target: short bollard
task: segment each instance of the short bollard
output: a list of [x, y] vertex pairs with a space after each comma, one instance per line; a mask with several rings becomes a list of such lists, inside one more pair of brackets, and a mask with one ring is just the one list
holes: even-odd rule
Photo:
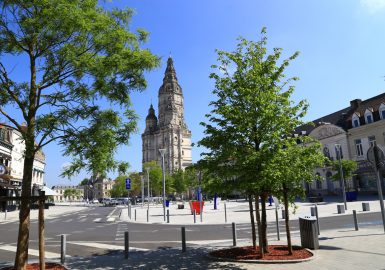
[[124, 253], [125, 259], [128, 259], [129, 255], [129, 232], [125, 232], [124, 235], [124, 251], [125, 249]]
[[359, 230], [358, 225], [357, 217], [356, 210], [353, 210], [353, 216], [355, 228], [356, 232], [357, 231]]
[[282, 219], [285, 219], [285, 209], [282, 209]]
[[169, 209], [167, 209], [167, 223], [170, 223], [169, 213]]
[[147, 222], [149, 222], [149, 210], [147, 210]]
[[344, 214], [345, 212], [345, 208], [343, 204], [339, 205], [337, 205], [337, 210], [338, 214]]
[[280, 231], [279, 227], [278, 214], [278, 207], [275, 208], [276, 223], [277, 239], [280, 240]]
[[136, 208], [134, 211], [135, 222], [136, 221], [137, 213]]
[[196, 223], [196, 211], [194, 208], [193, 215], [194, 223]]
[[315, 209], [315, 214], [317, 221], [316, 220], [317, 227], [318, 235], [320, 235], [320, 228], [319, 224], [318, 209], [317, 205], [316, 203], [314, 207]]
[[316, 216], [316, 208], [314, 207], [312, 207], [310, 208], [311, 212], [311, 216]]
[[186, 252], [186, 240], [185, 231], [185, 227], [183, 227], [181, 228], [182, 244], [182, 252]]
[[368, 202], [364, 202], [363, 201], [362, 206], [363, 211], [370, 211], [370, 206]]
[[66, 235], [62, 234], [61, 237], [61, 263], [63, 264], [65, 263], [66, 251]]
[[236, 246], [237, 244], [237, 234], [236, 229], [236, 225], [233, 221], [232, 225], [232, 229], [233, 241], [233, 246]]
[[227, 212], [226, 203], [224, 203], [224, 207], [225, 219], [225, 223], [227, 223]]

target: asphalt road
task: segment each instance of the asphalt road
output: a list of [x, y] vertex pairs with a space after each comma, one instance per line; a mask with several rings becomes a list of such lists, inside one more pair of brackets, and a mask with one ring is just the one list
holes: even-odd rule
[[[67, 256], [88, 256], [107, 253], [119, 249], [123, 249], [124, 237], [124, 232], [129, 230], [130, 248], [151, 249], [162, 249], [181, 246], [181, 226], [158, 224], [140, 224], [115, 221], [110, 221], [114, 219], [118, 220], [120, 209], [104, 207], [90, 207], [84, 211], [66, 214], [54, 219], [47, 219], [45, 223], [46, 249], [46, 258], [60, 258], [60, 235], [65, 234], [67, 239]], [[222, 225], [186, 225], [186, 235], [187, 245], [200, 245], [218, 243], [232, 243], [232, 234], [231, 224]], [[0, 262], [10, 262], [14, 260], [17, 239], [18, 221], [0, 224]], [[353, 219], [351, 215], [332, 216], [319, 219], [321, 235], [323, 230], [340, 229], [349, 229], [354, 228]], [[361, 213], [358, 217], [360, 227], [382, 225], [381, 214], [377, 213]], [[37, 221], [32, 221], [30, 233], [30, 259], [38, 259], [38, 232]], [[237, 239], [251, 239], [251, 231], [250, 224], [238, 224], [237, 229]], [[276, 228], [274, 222], [268, 224], [268, 237], [276, 240]], [[292, 234], [299, 234], [298, 219], [290, 223]], [[281, 239], [285, 237], [284, 230], [284, 221], [280, 220]]]

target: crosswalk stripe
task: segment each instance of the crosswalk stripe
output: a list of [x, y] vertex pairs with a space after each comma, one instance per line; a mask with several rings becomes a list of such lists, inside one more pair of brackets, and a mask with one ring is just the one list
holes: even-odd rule
[[[123, 250], [125, 246], [121, 245], [113, 245], [100, 243], [92, 242], [66, 242], [69, 244], [73, 244], [78, 245], [91, 247], [103, 249], [118, 250]], [[140, 248], [130, 247], [131, 250], [147, 251], [150, 249], [146, 249]]]
[[113, 217], [111, 217], [107, 219], [107, 222], [111, 222], [115, 221], [115, 218]]
[[[0, 246], [0, 249], [3, 250], [14, 252], [16, 252], [17, 248], [16, 246], [4, 245], [2, 246]], [[46, 251], [45, 254], [45, 258], [52, 259], [61, 257], [60, 256], [60, 254]], [[39, 250], [29, 248], [28, 250], [28, 254], [34, 256], [38, 257], [39, 255]]]
[[94, 222], [100, 222], [102, 218], [97, 218], [92, 221]]

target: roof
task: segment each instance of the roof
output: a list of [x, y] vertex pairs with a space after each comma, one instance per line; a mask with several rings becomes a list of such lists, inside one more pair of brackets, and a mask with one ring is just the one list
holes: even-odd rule
[[383, 93], [363, 101], [359, 99], [357, 99], [350, 101], [350, 106], [342, 109], [338, 111], [332, 113], [321, 117], [312, 121], [313, 125], [309, 124], [306, 124], [297, 128], [294, 132], [301, 134], [304, 130], [305, 134], [309, 134], [312, 130], [321, 125], [326, 124], [332, 124], [340, 127], [346, 131], [352, 127], [352, 118], [353, 114], [357, 113], [360, 117], [361, 124], [365, 124], [364, 115], [365, 111], [368, 109], [373, 112], [374, 121], [380, 120], [378, 110], [382, 103], [385, 103], [385, 93]]

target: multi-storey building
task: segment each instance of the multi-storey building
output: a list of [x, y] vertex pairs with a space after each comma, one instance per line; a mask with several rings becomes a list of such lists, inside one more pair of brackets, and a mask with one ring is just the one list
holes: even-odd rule
[[[54, 195], [54, 202], [71, 201], [82, 201], [84, 198], [84, 190], [82, 186], [74, 186], [66, 185], [60, 186], [53, 186], [52, 189], [53, 190], [58, 194], [56, 195]], [[70, 195], [71, 196], [65, 196], [65, 190], [70, 190], [68, 189], [75, 190], [75, 193]]]
[[[314, 126], [309, 125], [301, 127], [296, 131], [302, 135], [308, 135], [319, 140], [322, 144], [324, 155], [333, 160], [337, 160], [336, 147], [341, 146], [342, 152], [341, 159], [349, 159], [358, 162], [358, 168], [350, 183], [348, 188], [365, 193], [375, 192], [377, 189], [376, 180], [376, 176], [373, 168], [367, 159], [367, 152], [371, 145], [385, 146], [385, 93], [373, 97], [366, 100], [355, 99], [350, 102], [350, 106], [338, 111], [320, 118], [313, 121]], [[333, 194], [341, 191], [341, 182], [332, 181], [332, 175], [336, 173], [327, 167], [317, 169], [317, 173], [327, 181], [315, 181], [306, 187], [309, 193]], [[384, 179], [382, 179], [382, 185], [384, 186]]]
[[159, 89], [158, 96], [158, 105], [159, 117], [156, 116], [154, 108], [151, 104], [146, 120], [146, 127], [142, 137], [142, 147], [143, 157], [142, 162], [157, 161], [161, 166], [161, 155], [158, 149], [166, 149], [165, 156], [165, 170], [170, 173], [179, 169], [183, 169], [192, 164], [191, 148], [191, 133], [188, 129], [184, 117], [184, 109], [182, 89], [178, 82], [172, 58], [168, 57], [163, 83]]

